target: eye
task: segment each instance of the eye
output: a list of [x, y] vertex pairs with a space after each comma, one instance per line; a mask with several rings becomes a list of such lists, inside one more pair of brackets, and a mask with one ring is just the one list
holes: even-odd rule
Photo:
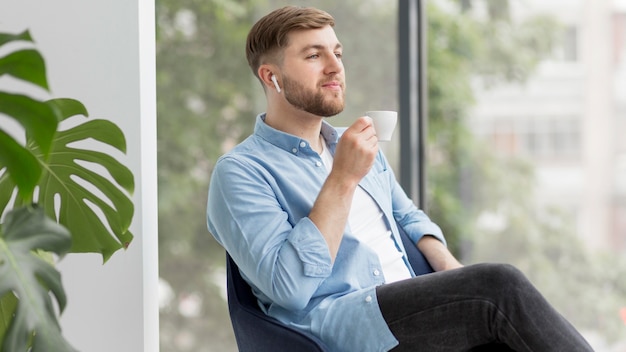
[[308, 59], [315, 59], [319, 58], [319, 54], [312, 54], [306, 57]]
[[343, 55], [341, 52], [336, 52], [338, 53], [335, 53], [336, 58], [341, 59], [342, 59]]

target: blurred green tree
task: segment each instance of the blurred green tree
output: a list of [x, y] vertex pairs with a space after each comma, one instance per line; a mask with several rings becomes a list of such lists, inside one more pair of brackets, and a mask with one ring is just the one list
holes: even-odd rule
[[206, 211], [206, 193], [213, 165], [219, 156], [251, 132], [254, 118], [254, 91], [259, 89], [247, 68], [243, 44], [254, 15], [253, 9], [259, 1], [199, 0], [159, 0], [156, 5], [157, 19], [158, 158], [160, 275], [172, 288], [173, 295], [161, 311], [161, 350], [166, 351], [222, 351], [235, 350], [227, 310], [219, 287], [214, 284], [224, 265], [224, 252], [208, 233], [204, 219]]
[[476, 232], [474, 228], [475, 220], [483, 211], [503, 206], [503, 201], [514, 210], [523, 204], [520, 200], [528, 195], [533, 186], [532, 167], [523, 160], [498, 155], [476, 138], [468, 128], [467, 114], [474, 103], [473, 83], [493, 86], [499, 83], [512, 81], [525, 82], [541, 59], [548, 55], [558, 32], [558, 24], [546, 16], [536, 16], [519, 23], [514, 23], [508, 13], [509, 9], [508, 1], [488, 1], [488, 17], [478, 17], [470, 15], [472, 1], [448, 1], [445, 10], [439, 7], [440, 3], [428, 2], [427, 14], [428, 18], [427, 72], [428, 88], [428, 134], [427, 195], [428, 213], [439, 222], [450, 242], [451, 249], [462, 258], [461, 247]]

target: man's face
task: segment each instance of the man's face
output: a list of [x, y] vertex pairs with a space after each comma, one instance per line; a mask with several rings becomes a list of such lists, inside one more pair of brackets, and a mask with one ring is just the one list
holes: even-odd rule
[[286, 100], [296, 108], [318, 116], [328, 117], [333, 116], [343, 111], [345, 104], [345, 79], [342, 58], [342, 47], [338, 40], [332, 27], [328, 26], [320, 29], [295, 31], [289, 34], [289, 46], [285, 49], [282, 76], [282, 84]]

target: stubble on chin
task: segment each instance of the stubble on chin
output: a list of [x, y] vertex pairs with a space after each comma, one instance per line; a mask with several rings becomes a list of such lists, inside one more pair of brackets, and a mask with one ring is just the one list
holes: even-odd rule
[[316, 92], [308, 92], [305, 88], [294, 81], [285, 77], [283, 90], [285, 95], [285, 99], [293, 106], [298, 109], [312, 114], [317, 116], [326, 117], [334, 116], [342, 112], [345, 106], [345, 93], [343, 84], [341, 90], [330, 94], [324, 92], [319, 90]]

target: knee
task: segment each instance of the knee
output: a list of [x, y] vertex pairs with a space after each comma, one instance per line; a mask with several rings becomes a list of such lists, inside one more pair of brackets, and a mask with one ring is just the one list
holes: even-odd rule
[[533, 286], [522, 272], [514, 266], [509, 264], [494, 264], [490, 263], [488, 264], [481, 264], [477, 265], [477, 269], [482, 280], [485, 286], [494, 289], [511, 292], [514, 291], [524, 290]]
[[502, 263], [491, 263], [487, 264], [483, 264], [487, 267], [486, 268], [492, 275], [497, 277], [501, 277], [505, 279], [526, 279], [525, 275], [516, 267], [510, 264]]

